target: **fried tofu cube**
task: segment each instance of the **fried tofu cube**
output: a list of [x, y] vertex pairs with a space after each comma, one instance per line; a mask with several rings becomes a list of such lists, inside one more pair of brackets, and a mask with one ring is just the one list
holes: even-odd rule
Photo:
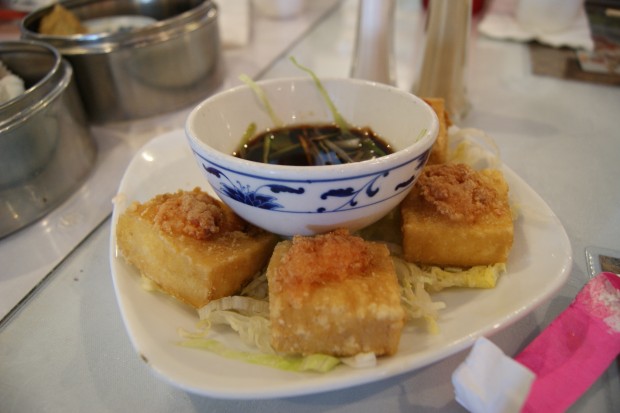
[[438, 135], [436, 141], [431, 149], [431, 152], [427, 164], [439, 164], [446, 163], [448, 159], [448, 137], [447, 130], [451, 123], [449, 116], [445, 108], [445, 100], [442, 98], [424, 98], [423, 100], [434, 110], [438, 117], [439, 125]]
[[350, 356], [371, 351], [379, 356], [393, 354], [397, 351], [404, 322], [405, 315], [400, 303], [400, 290], [393, 263], [388, 250], [384, 244], [368, 242], [343, 230], [338, 230], [331, 233], [309, 237], [296, 236], [291, 240], [282, 241], [276, 247], [267, 269], [269, 290], [271, 328], [271, 344], [276, 351], [286, 354], [327, 354], [337, 356]]
[[140, 271], [143, 276], [152, 281], [164, 292], [195, 308], [200, 308], [212, 300], [233, 294], [246, 284], [251, 278], [265, 266], [278, 240], [277, 236], [254, 227], [244, 221], [220, 201], [197, 188], [192, 191], [179, 191], [175, 193], [158, 195], [143, 204], [134, 202], [119, 216], [116, 233], [117, 244], [120, 254]]
[[468, 267], [478, 265], [487, 265], [506, 262], [513, 243], [513, 221], [509, 201], [509, 189], [501, 171], [488, 169], [477, 171], [464, 164], [426, 165], [417, 183], [401, 205], [404, 258], [409, 261], [420, 264], [443, 266]]

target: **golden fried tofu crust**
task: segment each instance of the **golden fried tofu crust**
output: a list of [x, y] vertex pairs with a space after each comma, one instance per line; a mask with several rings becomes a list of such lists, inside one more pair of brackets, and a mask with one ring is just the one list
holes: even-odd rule
[[416, 184], [421, 198], [431, 209], [447, 219], [472, 223], [486, 216], [501, 216], [507, 213], [509, 207], [506, 203], [504, 187], [499, 192], [494, 185], [490, 185], [488, 176], [477, 172], [467, 165], [463, 164], [454, 164], [445, 166], [429, 166], [423, 170]]
[[275, 235], [259, 229], [245, 222], [224, 204], [196, 187], [194, 190], [158, 195], [144, 203], [133, 202], [119, 217], [116, 228], [117, 245], [122, 256], [139, 270], [143, 276], [151, 280], [164, 292], [196, 308], [200, 308], [212, 300], [234, 294], [265, 266], [279, 238]]
[[198, 188], [194, 188], [191, 192], [182, 191], [172, 194], [160, 194], [140, 207], [142, 216], [146, 219], [150, 220], [162, 231], [172, 236], [184, 235], [199, 240], [206, 240], [212, 238], [218, 234], [230, 231], [243, 231], [247, 224], [222, 203], [202, 191]]
[[476, 171], [464, 164], [426, 165], [417, 183], [401, 205], [404, 256], [409, 261], [422, 264], [445, 266], [467, 267], [477, 265], [487, 265], [506, 262], [513, 242], [513, 224], [508, 195], [509, 189], [500, 170], [488, 170]]
[[378, 355], [394, 354], [397, 350], [404, 322], [404, 312], [401, 306], [398, 281], [388, 249], [384, 244], [368, 242], [343, 230], [338, 230], [331, 233], [308, 237], [298, 236], [277, 245], [267, 270], [269, 289], [271, 328], [271, 343], [276, 351], [288, 354], [311, 354], [320, 353], [338, 356], [349, 356], [365, 352], [372, 352]]
[[447, 131], [451, 123], [449, 116], [445, 108], [445, 100], [442, 98], [433, 98], [429, 97], [423, 99], [435, 112], [438, 118], [439, 124], [438, 136], [431, 150], [427, 164], [439, 164], [446, 163], [448, 159], [448, 133]]
[[280, 287], [289, 291], [295, 295], [304, 295], [309, 291], [331, 282], [340, 282], [348, 278], [366, 276], [371, 263], [371, 258], [368, 249], [368, 244], [360, 237], [351, 236], [347, 230], [337, 230], [333, 232], [312, 237], [295, 236], [288, 254], [282, 259], [282, 264], [278, 269], [278, 277], [281, 281]]

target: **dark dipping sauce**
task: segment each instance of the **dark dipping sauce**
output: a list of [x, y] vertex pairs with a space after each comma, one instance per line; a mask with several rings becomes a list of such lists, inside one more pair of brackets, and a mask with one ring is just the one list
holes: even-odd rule
[[252, 138], [232, 154], [237, 157], [257, 162], [282, 165], [305, 166], [335, 165], [369, 160], [393, 153], [392, 149], [388, 143], [367, 127], [363, 128], [351, 128], [345, 132], [336, 125], [328, 124], [320, 125], [301, 125], [279, 128], [266, 131]]

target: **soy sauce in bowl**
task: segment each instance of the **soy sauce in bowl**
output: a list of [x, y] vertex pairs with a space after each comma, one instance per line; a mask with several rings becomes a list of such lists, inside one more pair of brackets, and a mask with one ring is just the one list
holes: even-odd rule
[[298, 125], [267, 130], [243, 142], [233, 155], [248, 160], [271, 164], [299, 166], [309, 166], [336, 165], [369, 160], [390, 154], [394, 151], [388, 143], [369, 128], [351, 128], [345, 131], [332, 124], [322, 124], [318, 125]]

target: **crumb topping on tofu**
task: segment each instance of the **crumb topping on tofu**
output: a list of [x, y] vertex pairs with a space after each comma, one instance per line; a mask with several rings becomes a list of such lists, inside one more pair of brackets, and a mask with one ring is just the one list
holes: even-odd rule
[[143, 205], [141, 215], [150, 218], [154, 224], [167, 234], [174, 235], [183, 235], [198, 240], [210, 239], [217, 234], [230, 231], [243, 230], [244, 225], [241, 219], [228, 210], [222, 203], [201, 190], [197, 187], [190, 191], [179, 190], [178, 192], [158, 195]]
[[345, 229], [340, 229], [332, 232], [311, 237], [295, 236], [292, 241], [292, 246], [282, 260], [282, 264], [278, 269], [278, 277], [287, 287], [298, 291], [316, 285], [320, 285], [343, 280], [352, 276], [365, 276], [371, 264], [371, 255], [368, 250], [368, 245], [361, 237], [353, 236]]
[[430, 165], [426, 166], [416, 184], [421, 197], [427, 204], [431, 205], [442, 215], [456, 221], [475, 222], [479, 217], [490, 213], [500, 216], [505, 212], [505, 205], [497, 191], [487, 183], [485, 177], [466, 164], [442, 164], [440, 165]]

